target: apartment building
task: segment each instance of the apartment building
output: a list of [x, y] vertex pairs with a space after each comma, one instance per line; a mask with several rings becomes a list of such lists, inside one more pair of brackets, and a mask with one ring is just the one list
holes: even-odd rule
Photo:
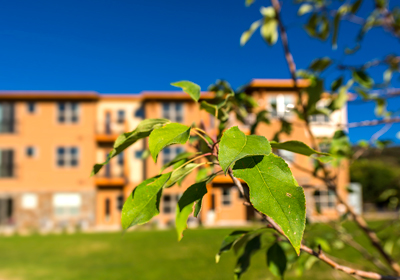
[[[161, 166], [185, 150], [190, 151], [189, 146], [171, 146], [163, 150], [156, 164], [151, 158], [143, 159], [142, 155], [147, 146], [147, 140], [139, 141], [127, 149], [93, 177], [89, 176], [93, 164], [104, 161], [119, 134], [133, 130], [143, 118], [165, 118], [188, 125], [202, 121], [206, 127], [215, 127], [214, 117], [199, 109], [186, 93], [169, 91], [157, 92], [145, 91], [139, 94], [101, 94], [94, 92], [73, 92], [12, 91], [0, 93], [0, 228], [50, 230], [69, 227], [88, 229], [118, 229], [120, 225], [120, 214], [124, 201], [136, 185], [147, 178], [158, 174]], [[219, 176], [208, 187], [208, 192], [204, 198], [200, 219], [192, 220], [209, 226], [240, 224], [258, 218], [250, 207], [243, 205], [243, 199], [228, 177]], [[295, 124], [291, 135], [282, 135], [281, 140], [299, 140], [309, 144], [310, 140], [302, 124], [290, 110], [297, 98], [290, 80], [256, 80], [249, 82], [246, 92], [256, 98], [260, 109], [270, 109], [273, 118], [284, 117]], [[301, 155], [280, 151], [281, 155], [288, 163], [299, 184], [306, 187], [307, 215], [315, 220], [331, 219], [338, 216], [337, 204], [333, 195], [318, 181], [297, 166], [312, 169], [313, 160]], [[193, 173], [185, 179], [182, 185], [166, 189], [161, 200], [160, 214], [152, 221], [162, 227], [174, 223], [176, 203], [183, 191], [196, 181]], [[347, 123], [346, 107], [329, 117], [315, 116], [311, 119], [313, 132], [320, 138], [332, 137], [336, 123]], [[271, 139], [280, 126], [278, 119], [273, 119], [270, 126], [259, 125], [257, 133]], [[340, 189], [344, 193], [349, 180], [347, 163], [342, 163], [338, 177]], [[229, 125], [238, 125], [232, 115]], [[210, 98], [210, 93], [203, 93], [202, 98]], [[307, 86], [308, 81], [301, 81], [300, 86]], [[241, 126], [245, 132], [247, 127]]]

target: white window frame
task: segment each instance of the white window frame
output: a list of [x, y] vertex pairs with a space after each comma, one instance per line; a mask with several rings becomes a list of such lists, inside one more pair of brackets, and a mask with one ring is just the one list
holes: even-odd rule
[[[169, 162], [175, 158], [178, 155], [184, 152], [185, 152], [183, 147], [181, 146], [171, 146], [164, 148], [162, 151], [162, 161], [163, 165]], [[166, 149], [170, 151], [167, 158], [167, 153], [165, 153], [165, 151]]]
[[[233, 188], [231, 187], [223, 187], [221, 193], [221, 203], [223, 207], [227, 207], [231, 206], [233, 202], [232, 199], [233, 198], [232, 193]], [[226, 194], [223, 192], [228, 191]]]
[[[279, 95], [274, 95], [268, 96], [268, 101], [267, 110], [271, 111], [271, 116], [277, 118], [285, 118], [293, 116], [293, 112], [291, 111], [295, 106], [295, 98], [293, 95], [289, 94], [277, 94]], [[276, 104], [276, 108], [272, 108], [272, 104]], [[290, 100], [288, 102], [288, 99], [292, 99]]]
[[296, 154], [290, 151], [285, 150], [281, 149], [278, 149], [277, 151], [278, 156], [282, 157], [288, 165], [289, 165], [295, 161]]
[[[313, 195], [315, 204], [315, 207], [318, 208], [317, 205], [318, 203], [320, 206], [321, 211], [327, 210], [331, 210], [336, 209], [337, 201], [334, 192], [331, 190], [321, 189], [315, 191]], [[319, 191], [319, 195], [316, 195], [315, 192], [318, 191]], [[328, 204], [332, 204], [332, 206], [331, 206]]]
[[[56, 166], [59, 168], [63, 168], [68, 167], [75, 168], [79, 166], [80, 164], [80, 148], [76, 146], [69, 146], [71, 147], [63, 146], [60, 146], [56, 147]], [[60, 158], [59, 149], [62, 149], [60, 148], [64, 149], [64, 153], [63, 158]], [[64, 165], [59, 165], [59, 161], [60, 159], [64, 160]], [[76, 149], [76, 154], [74, 155], [71, 153], [72, 149]], [[76, 165], [72, 165], [71, 163], [74, 159], [76, 161]]]
[[[80, 103], [78, 102], [58, 102], [57, 105], [57, 123], [62, 124], [76, 124], [80, 122], [81, 116]], [[76, 105], [76, 121], [73, 121], [73, 105]], [[60, 109], [60, 105], [64, 103], [64, 109], [62, 112]], [[60, 118], [63, 114], [64, 120], [65, 121], [60, 121]]]
[[[170, 120], [173, 122], [178, 122], [183, 123], [184, 121], [184, 106], [183, 102], [163, 102], [161, 106], [162, 106], [161, 111], [162, 109], [162, 117]], [[178, 106], [181, 106], [181, 110], [179, 111], [177, 110]], [[164, 108], [168, 108], [168, 112], [167, 114], [165, 109], [164, 111]]]
[[23, 193], [21, 197], [21, 208], [23, 209], [32, 210], [37, 208], [38, 206], [38, 195], [34, 193]]
[[[174, 214], [176, 210], [176, 205], [181, 195], [179, 194], [164, 194], [162, 197], [162, 203], [161, 207], [163, 215], [164, 214]], [[165, 201], [165, 197], [168, 197], [166, 196], [170, 197], [170, 199], [169, 201]], [[166, 207], [170, 209], [170, 211], [165, 211]]]
[[75, 217], [80, 215], [82, 203], [82, 199], [81, 194], [77, 193], [57, 193], [53, 194], [52, 202], [54, 213], [55, 216], [62, 217]]

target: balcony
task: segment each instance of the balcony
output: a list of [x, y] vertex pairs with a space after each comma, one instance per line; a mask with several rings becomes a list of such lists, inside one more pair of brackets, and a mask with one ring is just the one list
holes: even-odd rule
[[96, 140], [103, 143], [114, 142], [117, 138], [120, 135], [126, 131], [126, 124], [124, 123], [110, 122], [106, 122], [102, 123], [99, 123], [96, 128]]
[[126, 177], [124, 173], [124, 166], [122, 165], [113, 164], [109, 163], [103, 167], [95, 177], [95, 182], [97, 186], [108, 187], [118, 187], [126, 185], [128, 182]]

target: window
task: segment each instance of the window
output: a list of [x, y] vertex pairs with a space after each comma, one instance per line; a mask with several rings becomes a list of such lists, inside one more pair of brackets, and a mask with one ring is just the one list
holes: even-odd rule
[[124, 203], [124, 197], [123, 195], [119, 195], [117, 198], [117, 209], [121, 211], [123, 207]]
[[13, 223], [14, 203], [13, 199], [11, 198], [0, 198], [0, 225], [12, 225]]
[[53, 204], [54, 212], [56, 216], [62, 216], [66, 217], [71, 216], [75, 216], [79, 215], [82, 202], [81, 195], [77, 193], [58, 193], [53, 195]]
[[136, 159], [144, 159], [142, 157], [144, 152], [142, 151], [135, 151], [134, 154]]
[[5, 150], [0, 150], [0, 178], [7, 178], [14, 177], [14, 151], [11, 149], [3, 149]]
[[321, 152], [325, 153], [329, 153], [330, 151], [330, 147], [331, 147], [330, 143], [324, 142], [322, 143], [320, 143], [319, 146]]
[[0, 133], [12, 133], [15, 131], [14, 104], [12, 103], [0, 102]]
[[329, 123], [330, 121], [330, 117], [324, 114], [315, 114], [317, 115], [313, 115], [309, 116], [309, 122], [315, 124], [320, 124]]
[[118, 154], [118, 162], [117, 160], [118, 164], [118, 165], [123, 166], [124, 164], [124, 157], [123, 153], [119, 153], [121, 154]]
[[177, 147], [172, 146], [165, 148], [162, 152], [162, 159], [163, 165], [164, 165], [172, 160], [178, 155], [184, 152], [184, 149], [181, 147]]
[[56, 151], [57, 155], [56, 154], [57, 160], [56, 158], [57, 166], [62, 167], [68, 167], [66, 166], [73, 167], [78, 166], [79, 162], [79, 149], [76, 147], [58, 147]]
[[172, 195], [166, 194], [168, 195], [164, 195], [162, 201], [162, 212], [166, 214], [174, 213], [175, 211], [176, 205], [180, 197], [180, 195]]
[[[325, 124], [330, 122], [330, 118], [328, 115], [322, 114], [317, 114], [309, 116], [309, 122], [315, 124]], [[327, 100], [321, 100], [317, 102], [316, 107], [317, 109], [326, 110], [327, 110]]]
[[223, 188], [222, 191], [222, 204], [225, 205], [231, 205], [231, 188]]
[[34, 157], [35, 155], [36, 157], [36, 149], [34, 147], [30, 146], [29, 145], [26, 149], [26, 156], [30, 158]]
[[336, 205], [336, 198], [333, 190], [316, 190], [314, 193], [314, 198], [316, 210], [321, 213], [324, 209], [334, 209]]
[[78, 103], [74, 102], [62, 102], [58, 103], [58, 113], [57, 118], [59, 123], [77, 123], [79, 120], [79, 107]]
[[162, 117], [170, 120], [173, 122], [183, 123], [183, 104], [181, 103], [167, 102], [169, 103], [163, 103], [162, 106]]
[[290, 95], [286, 95], [280, 94], [276, 96], [270, 96], [268, 101], [269, 105], [268, 104], [269, 108], [268, 108], [271, 113], [272, 118], [273, 117], [288, 117], [292, 115], [292, 111], [294, 108], [294, 96]]
[[276, 153], [276, 154], [284, 159], [286, 163], [290, 164], [290, 163], [294, 162], [295, 158], [295, 153], [293, 153], [293, 152], [281, 149], [278, 149]]
[[125, 111], [123, 110], [118, 110], [117, 115], [117, 121], [120, 125], [121, 124], [125, 122]]
[[34, 102], [28, 102], [27, 105], [27, 109], [29, 113], [35, 113], [36, 111], [36, 103]]
[[29, 193], [25, 193], [27, 194], [23, 194], [21, 198], [21, 205], [23, 209], [36, 209], [38, 205], [38, 198], [37, 194]]

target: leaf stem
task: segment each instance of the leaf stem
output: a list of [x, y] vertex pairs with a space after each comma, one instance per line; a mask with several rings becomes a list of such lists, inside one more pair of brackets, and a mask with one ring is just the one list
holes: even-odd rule
[[[197, 131], [199, 129], [195, 128], [194, 128], [193, 132], [194, 130], [195, 133], [196, 134], [201, 138], [202, 138], [207, 145], [212, 151], [213, 149], [213, 147], [202, 134]], [[208, 136], [207, 133], [206, 135]]]
[[[192, 159], [183, 164], [174, 170], [175, 171], [179, 170], [180, 169], [186, 165], [198, 159], [208, 156], [213, 155], [212, 153], [206, 153], [204, 154], [203, 154]], [[208, 161], [207, 163], [209, 163]]]

